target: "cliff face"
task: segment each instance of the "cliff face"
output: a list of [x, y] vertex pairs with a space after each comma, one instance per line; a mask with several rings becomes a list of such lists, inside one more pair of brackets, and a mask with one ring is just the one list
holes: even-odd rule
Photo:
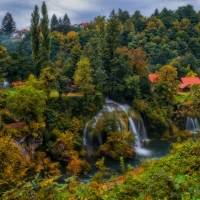
[[37, 138], [32, 136], [28, 136], [26, 137], [15, 139], [15, 142], [16, 144], [21, 146], [22, 148], [21, 153], [22, 151], [23, 156], [24, 155], [28, 154], [31, 158], [32, 157], [35, 155], [35, 151], [41, 144], [42, 146], [43, 138]]

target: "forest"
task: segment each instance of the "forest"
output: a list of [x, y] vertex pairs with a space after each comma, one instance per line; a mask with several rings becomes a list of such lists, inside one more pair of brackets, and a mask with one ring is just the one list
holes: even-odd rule
[[[15, 39], [13, 35], [17, 33], [14, 19], [10, 13], [6, 13], [2, 21], [0, 35], [0, 199], [53, 199], [57, 200], [66, 199], [74, 200], [139, 199], [149, 200], [158, 199], [200, 199], [200, 143], [198, 125], [198, 120], [200, 116], [200, 91], [199, 84], [192, 84], [185, 90], [180, 89], [182, 78], [198, 78], [200, 74], [200, 11], [196, 12], [192, 5], [178, 7], [175, 11], [164, 8], [160, 12], [157, 8], [150, 17], [144, 17], [138, 9], [133, 13], [123, 10], [112, 10], [108, 18], [99, 15], [89, 22], [82, 22], [78, 25], [72, 25], [67, 14], [59, 19], [55, 14], [49, 19], [47, 5], [43, 1], [41, 8], [36, 4], [31, 14], [30, 30], [25, 32], [24, 37]], [[133, 166], [126, 161], [136, 158], [140, 147], [151, 145], [154, 141], [167, 141], [171, 144], [168, 154], [161, 158], [155, 159], [150, 156], [140, 161], [138, 166]], [[117, 161], [121, 171], [119, 175], [106, 165], [106, 159]], [[90, 173], [94, 166], [97, 170], [89, 180], [82, 180], [81, 175]], [[195, 130], [188, 129], [185, 123], [195, 125]], [[152, 81], [149, 77], [153, 73], [156, 78]], [[96, 161], [94, 165], [90, 164], [91, 158]], [[64, 165], [65, 174], [64, 179], [62, 169]]]

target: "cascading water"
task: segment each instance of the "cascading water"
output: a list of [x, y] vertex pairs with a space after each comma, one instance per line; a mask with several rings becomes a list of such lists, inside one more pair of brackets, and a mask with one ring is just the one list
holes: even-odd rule
[[188, 130], [193, 133], [195, 133], [198, 128], [198, 122], [197, 118], [192, 118], [188, 116], [187, 115], [186, 126], [186, 130]]
[[127, 129], [131, 131], [131, 133], [135, 134], [136, 143], [134, 148], [138, 154], [143, 154], [148, 155], [150, 152], [141, 147], [144, 141], [149, 141], [144, 124], [144, 123], [141, 117], [137, 120], [132, 117], [134, 117], [134, 113], [130, 106], [126, 104], [121, 104], [108, 99], [106, 99], [102, 110], [94, 117], [88, 122], [86, 123], [83, 134], [83, 143], [87, 149], [88, 155], [89, 153], [90, 156], [93, 151], [98, 151], [103, 143], [101, 132], [101, 131], [98, 130], [97, 126], [98, 120], [100, 120], [103, 116], [103, 112], [107, 112], [109, 113], [116, 112], [117, 118], [118, 119], [116, 122], [117, 130], [122, 131], [126, 130], [126, 124], [123, 120], [124, 114], [127, 119], [128, 126]]

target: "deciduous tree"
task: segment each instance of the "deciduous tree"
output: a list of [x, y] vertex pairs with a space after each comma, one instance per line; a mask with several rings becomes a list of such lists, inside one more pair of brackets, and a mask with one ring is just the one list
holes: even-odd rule
[[91, 73], [94, 70], [90, 67], [90, 63], [88, 59], [86, 58], [82, 58], [77, 64], [77, 68], [74, 75], [74, 82], [78, 87], [81, 91], [83, 91], [86, 95], [88, 94], [92, 94], [94, 91], [93, 78], [92, 80]]
[[17, 147], [12, 138], [5, 136], [4, 137], [0, 137], [0, 144], [1, 142], [0, 149], [0, 161], [1, 159], [0, 166], [0, 189], [1, 187], [0, 194], [0, 198], [4, 191], [5, 192], [16, 187], [18, 183], [24, 180], [28, 167], [29, 161], [28, 157], [23, 156], [21, 152], [19, 147]]
[[43, 114], [45, 110], [46, 104], [46, 96], [44, 92], [35, 88], [31, 85], [25, 85], [23, 86], [16, 86], [13, 93], [9, 95], [7, 103], [7, 106], [10, 111], [17, 119], [22, 120], [29, 122], [32, 120], [38, 121], [42, 121], [43, 119]]

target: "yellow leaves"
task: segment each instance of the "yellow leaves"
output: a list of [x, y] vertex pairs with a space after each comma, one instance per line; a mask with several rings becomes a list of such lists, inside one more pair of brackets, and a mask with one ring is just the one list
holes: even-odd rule
[[123, 135], [124, 140], [125, 139], [128, 139], [130, 137], [131, 133], [130, 131], [126, 131]]
[[199, 36], [200, 34], [200, 21], [195, 27], [195, 29]]
[[147, 25], [147, 29], [150, 30], [156, 30], [157, 28], [156, 29], [156, 24], [155, 23], [150, 21]]
[[188, 72], [186, 76], [187, 77], [197, 77], [199, 75], [197, 74], [191, 70], [191, 71]]
[[40, 172], [44, 173], [45, 175], [52, 176], [58, 175], [60, 174], [59, 167], [59, 163], [57, 162], [52, 162], [50, 158], [48, 157], [47, 156], [45, 152], [38, 152], [36, 156], [37, 156], [35, 162], [35, 169]]
[[67, 45], [68, 53], [70, 53], [71, 49], [75, 46], [79, 44], [79, 38], [78, 33], [74, 31], [71, 31], [67, 33], [66, 37]]
[[53, 184], [53, 182], [55, 178], [56, 177], [51, 177], [53, 178], [43, 179], [45, 180], [40, 183], [42, 187], [44, 187], [50, 185], [52, 182]]
[[65, 131], [65, 133], [61, 133], [57, 140], [58, 143], [59, 141], [64, 143], [65, 144], [65, 148], [69, 150], [72, 150], [74, 145], [73, 138], [73, 134], [69, 131]]
[[189, 27], [190, 24], [190, 20], [185, 18], [183, 18], [180, 23], [180, 27], [178, 27], [182, 30], [186, 30], [187, 31]]
[[41, 122], [31, 121], [29, 123], [29, 130], [32, 134], [34, 137], [40, 137], [42, 132], [45, 128], [46, 126], [45, 122]]
[[87, 94], [92, 94], [94, 91], [93, 79], [92, 80], [91, 73], [93, 70], [90, 66], [90, 62], [88, 58], [82, 58], [77, 64], [78, 68], [76, 70], [73, 79], [74, 77], [74, 82], [79, 88], [79, 89]]
[[147, 103], [143, 100], [135, 99], [133, 103], [134, 107], [135, 108], [140, 112], [145, 111], [148, 107], [148, 103]]
[[78, 176], [82, 169], [81, 168], [81, 160], [77, 158], [79, 157], [77, 156], [72, 156], [70, 163], [67, 165], [66, 169], [73, 172], [73, 174], [75, 177]]
[[71, 122], [72, 128], [71, 129], [74, 133], [78, 133], [83, 127], [82, 123], [78, 118], [74, 117], [73, 117]]
[[21, 154], [20, 149], [21, 148], [17, 148], [13, 141], [10, 137], [2, 137], [0, 140], [1, 145], [0, 146], [0, 181], [1, 179], [0, 185], [1, 191], [0, 189], [0, 194], [6, 190], [13, 188], [13, 186], [19, 183], [24, 177], [26, 173], [28, 166], [28, 162], [26, 158], [25, 160]]

